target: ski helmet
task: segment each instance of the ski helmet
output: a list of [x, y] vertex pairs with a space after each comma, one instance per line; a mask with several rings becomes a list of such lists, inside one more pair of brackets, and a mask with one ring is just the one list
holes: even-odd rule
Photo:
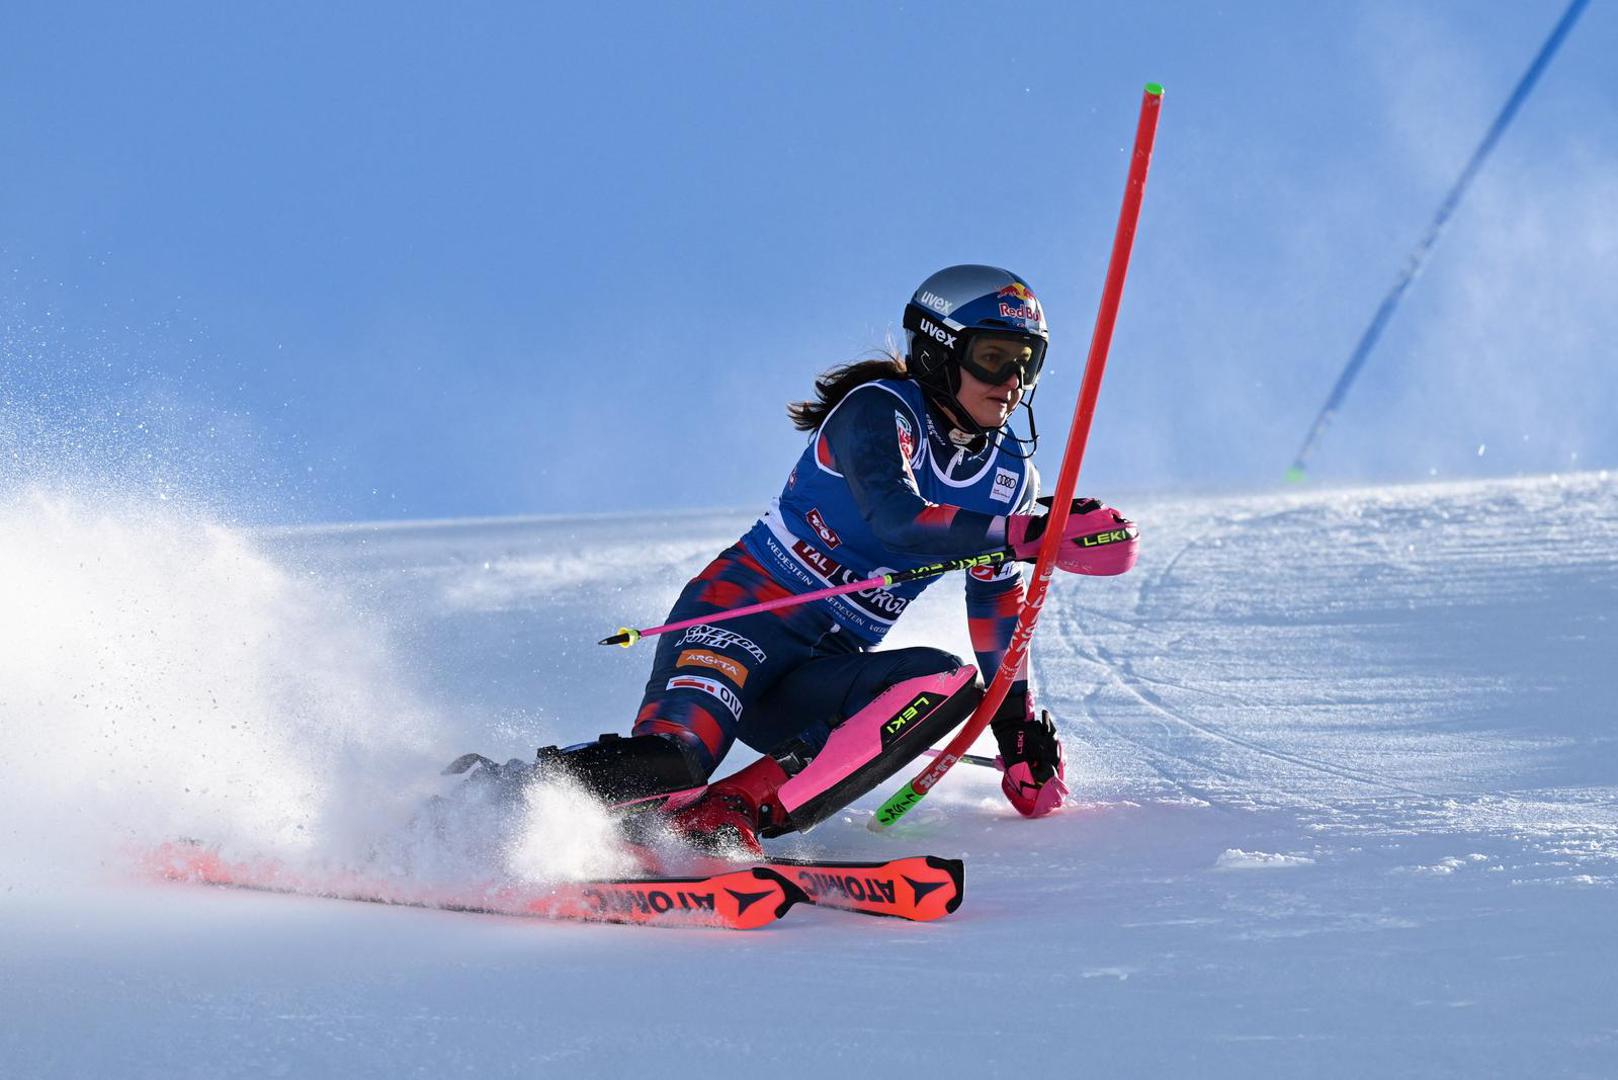
[[1025, 393], [1036, 386], [1049, 339], [1042, 306], [1024, 279], [1007, 270], [991, 266], [967, 264], [944, 268], [924, 281], [905, 308], [903, 324], [907, 334], [907, 360], [915, 380], [952, 397], [958, 392], [962, 368], [988, 383], [997, 384], [1009, 376], [1010, 366], [986, 369], [974, 359], [973, 342], [984, 337], [1008, 338], [1031, 349], [1031, 355], [1016, 366]]

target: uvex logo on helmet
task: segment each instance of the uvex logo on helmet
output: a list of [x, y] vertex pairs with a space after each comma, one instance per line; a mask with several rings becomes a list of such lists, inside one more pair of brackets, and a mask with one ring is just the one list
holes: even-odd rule
[[952, 350], [956, 344], [957, 335], [949, 332], [935, 324], [925, 317], [919, 320], [919, 330]]

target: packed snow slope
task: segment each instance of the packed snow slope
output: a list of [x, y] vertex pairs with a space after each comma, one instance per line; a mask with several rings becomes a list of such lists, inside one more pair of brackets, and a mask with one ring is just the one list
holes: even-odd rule
[[[967, 860], [966, 903], [951, 919], [923, 926], [802, 908], [757, 934], [566, 925], [132, 881], [127, 853], [169, 835], [203, 836], [238, 851], [345, 865], [387, 851], [397, 873], [453, 874], [402, 825], [445, 761], [469, 749], [507, 757], [625, 727], [639, 698], [650, 653], [592, 644], [621, 624], [658, 622], [683, 581], [746, 526], [748, 514], [346, 526], [243, 534], [174, 514], [34, 491], [0, 509], [0, 785], [0, 1076], [773, 1075], [1609, 1076], [1618, 1074], [1618, 737], [1618, 477], [1581, 476], [1126, 504], [1144, 532], [1140, 566], [1124, 578], [1058, 580], [1034, 643], [1042, 700], [1061, 718], [1074, 797], [1064, 813], [1033, 823], [1014, 816], [987, 771], [962, 766], [899, 827], [878, 836], [862, 827], [873, 800], [780, 848], [846, 858], [934, 852]], [[602, 872], [619, 854], [590, 809], [560, 799], [534, 806], [504, 870], [541, 879]], [[958, 581], [944, 581], [908, 615], [891, 644], [936, 643], [968, 651]]]

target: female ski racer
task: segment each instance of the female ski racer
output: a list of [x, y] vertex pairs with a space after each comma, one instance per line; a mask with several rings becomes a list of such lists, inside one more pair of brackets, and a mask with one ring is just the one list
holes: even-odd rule
[[[563, 748], [543, 747], [534, 763], [484, 764], [480, 774], [508, 786], [564, 773], [611, 804], [662, 810], [675, 830], [702, 847], [759, 849], [758, 838], [809, 828], [887, 779], [970, 716], [1001, 662], [1025, 595], [1016, 561], [970, 571], [965, 580], [967, 619], [977, 668], [938, 648], [873, 649], [932, 578], [825, 599], [669, 633], [661, 637], [632, 733]], [[686, 586], [667, 617], [672, 622], [1007, 547], [1022, 561], [1034, 559], [1043, 530], [1030, 440], [1020, 440], [1007, 427], [1012, 413], [1035, 389], [1049, 341], [1043, 309], [1025, 280], [1001, 268], [960, 264], [928, 277], [905, 308], [906, 354], [837, 367], [816, 380], [816, 399], [788, 407], [794, 425], [813, 434], [778, 498], [755, 524]], [[991, 725], [1000, 750], [1003, 793], [1023, 816], [1038, 817], [1058, 809], [1067, 793], [1062, 747], [1049, 712], [1037, 712], [1025, 662]], [[1136, 530], [1113, 510], [1088, 499], [1074, 504], [1062, 547], [1061, 568], [1088, 574], [1120, 574], [1135, 563]], [[764, 756], [718, 782], [703, 787], [738, 740]]]

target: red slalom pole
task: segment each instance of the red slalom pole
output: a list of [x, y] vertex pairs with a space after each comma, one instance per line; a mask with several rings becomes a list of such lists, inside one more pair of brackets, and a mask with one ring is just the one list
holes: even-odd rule
[[1161, 85], [1148, 83], [1144, 92], [1123, 202], [1082, 384], [1047, 523], [1026, 598], [1005, 657], [974, 714], [942, 752], [881, 806], [868, 825], [875, 832], [890, 826], [918, 802], [959, 761], [984, 730], [1005, 699], [1025, 659], [1056, 565], [1056, 559], [1071, 506], [1108, 356], [1141, 207], [1163, 93]]

